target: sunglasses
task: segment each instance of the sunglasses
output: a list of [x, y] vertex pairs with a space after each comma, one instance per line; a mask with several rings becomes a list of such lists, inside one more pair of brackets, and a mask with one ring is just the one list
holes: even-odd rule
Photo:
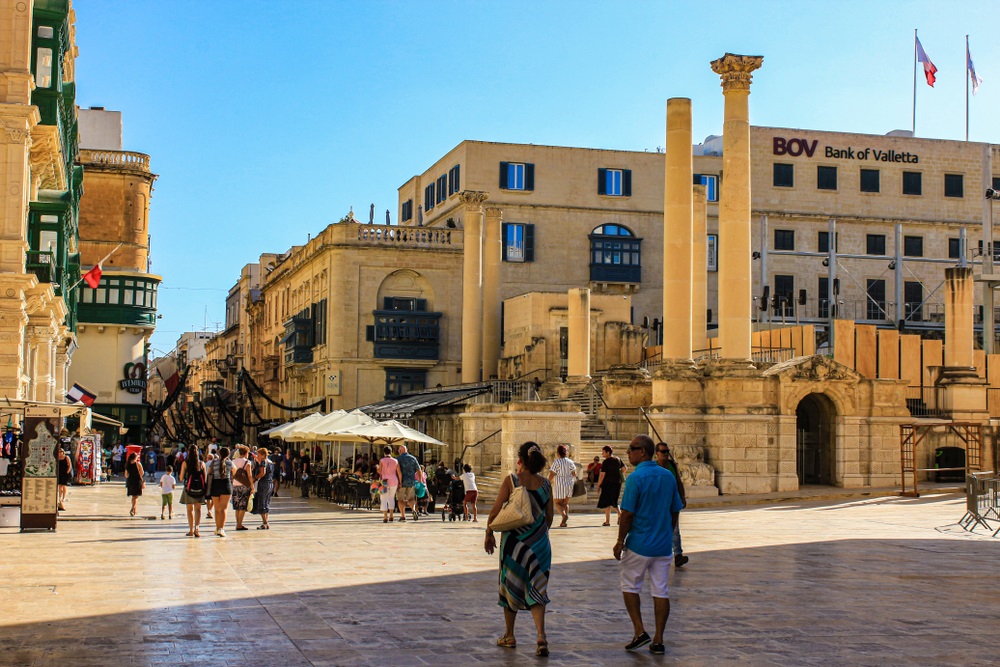
[[629, 451], [640, 451], [644, 449], [643, 447], [637, 447], [631, 446], [627, 449], [629, 449]]
[[669, 450], [665, 449], [657, 449], [657, 453], [659, 454], [663, 454], [664, 455], [669, 454]]

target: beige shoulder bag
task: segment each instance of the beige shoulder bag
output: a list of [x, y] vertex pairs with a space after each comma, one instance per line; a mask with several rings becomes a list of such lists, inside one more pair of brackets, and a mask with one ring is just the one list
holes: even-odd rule
[[534, 520], [530, 497], [526, 490], [516, 482], [516, 476], [511, 474], [513, 487], [508, 500], [494, 519], [488, 526], [490, 530], [503, 532], [517, 529], [531, 524]]

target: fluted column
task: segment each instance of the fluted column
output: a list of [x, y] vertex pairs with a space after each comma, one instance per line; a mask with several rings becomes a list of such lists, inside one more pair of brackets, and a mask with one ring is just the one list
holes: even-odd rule
[[692, 185], [693, 173], [691, 100], [686, 98], [672, 98], [667, 101], [666, 156], [664, 197], [663, 290], [663, 360], [691, 360], [692, 356]]
[[568, 378], [590, 378], [590, 288], [573, 288], [568, 291], [568, 361], [567, 374]]
[[465, 207], [463, 221], [464, 234], [463, 263], [462, 371], [461, 378], [463, 383], [477, 382], [481, 380], [480, 367], [482, 360], [482, 315], [483, 311], [482, 292], [482, 231], [483, 203], [487, 198], [487, 192], [465, 191], [459, 195]]
[[749, 109], [748, 100], [753, 71], [761, 66], [763, 57], [728, 54], [711, 63], [712, 70], [721, 76], [724, 99], [723, 158], [724, 185], [721, 190], [719, 213], [719, 336], [722, 357], [728, 359], [750, 360], [751, 354], [752, 289], [751, 284], [751, 189]]
[[693, 190], [692, 264], [692, 324], [691, 329], [692, 347], [697, 350], [706, 343], [707, 335], [707, 198], [705, 185], [694, 185]]
[[972, 269], [968, 267], [950, 267], [945, 269], [945, 281], [946, 285], [945, 302], [945, 356], [944, 363], [946, 367], [956, 367], [969, 368], [974, 366], [973, 354], [974, 344], [973, 328], [974, 286]]
[[485, 222], [483, 256], [483, 270], [482, 371], [484, 379], [497, 376], [500, 356], [501, 327], [501, 292], [500, 279], [502, 256], [501, 228], [502, 224], [502, 209], [488, 206], [485, 211]]

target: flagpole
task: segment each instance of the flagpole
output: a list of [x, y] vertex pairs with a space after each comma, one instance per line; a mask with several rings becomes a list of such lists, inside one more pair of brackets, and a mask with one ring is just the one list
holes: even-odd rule
[[[108, 260], [124, 243], [119, 243], [116, 247], [97, 263], [97, 266], [102, 266], [104, 262]], [[83, 278], [82, 278], [72, 285], [67, 291], [70, 292], [73, 290], [83, 282]]]
[[912, 119], [911, 135], [915, 136], [915, 124], [916, 102], [917, 78], [917, 31], [915, 28], [914, 33], [914, 53], [913, 76], [913, 96]]
[[969, 139], [969, 83], [970, 77], [968, 61], [969, 63], [969, 38], [966, 34], [966, 55], [967, 61], [965, 65], [966, 71], [965, 81], [966, 83], [966, 101], [965, 128], [965, 139], [967, 143]]

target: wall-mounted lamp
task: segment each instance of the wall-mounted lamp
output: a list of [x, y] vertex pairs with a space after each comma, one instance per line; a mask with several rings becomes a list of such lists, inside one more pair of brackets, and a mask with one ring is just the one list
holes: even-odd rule
[[756, 251], [753, 251], [751, 256], [752, 260], [757, 260], [761, 258], [761, 253]]
[[829, 265], [829, 259], [827, 258], [825, 258], [822, 260], [822, 264], [824, 267], [828, 267]]

